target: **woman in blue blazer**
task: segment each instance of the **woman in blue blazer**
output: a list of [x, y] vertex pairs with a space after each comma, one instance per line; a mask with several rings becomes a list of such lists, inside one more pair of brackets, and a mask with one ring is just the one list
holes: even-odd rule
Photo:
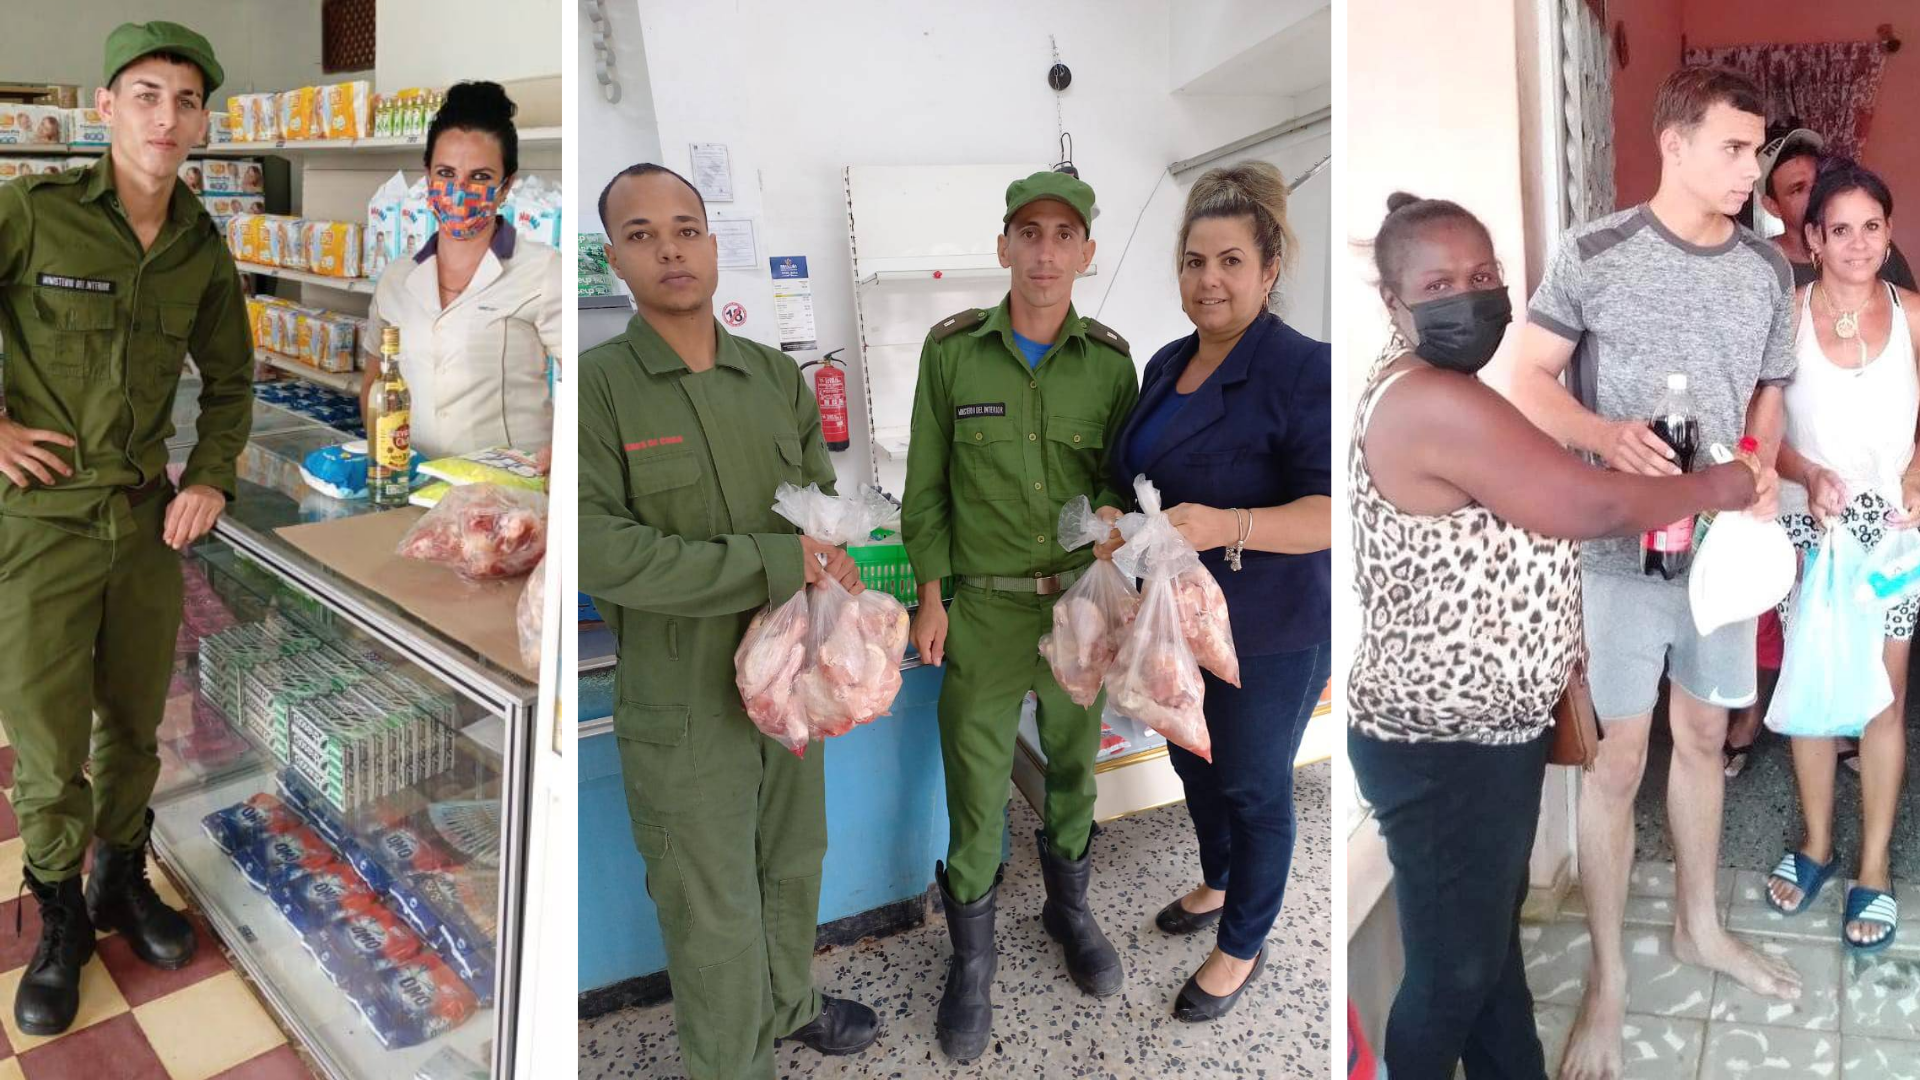
[[1159, 490], [1170, 519], [1196, 549], [1225, 594], [1242, 672], [1238, 689], [1206, 673], [1205, 711], [1213, 747], [1212, 765], [1178, 747], [1169, 747], [1198, 836], [1204, 883], [1161, 911], [1155, 923], [1169, 934], [1191, 934], [1218, 923], [1216, 949], [1180, 991], [1175, 1010], [1179, 1020], [1209, 1021], [1227, 1013], [1264, 965], [1266, 940], [1280, 909], [1295, 837], [1291, 779], [1302, 733], [1328, 682], [1330, 658], [1330, 347], [1296, 332], [1270, 310], [1278, 279], [1296, 244], [1286, 221], [1286, 187], [1278, 170], [1262, 162], [1206, 172], [1189, 192], [1178, 248], [1182, 306], [1197, 331], [1160, 349], [1145, 368], [1140, 397], [1112, 456], [1117, 491], [1131, 492], [1135, 475], [1145, 474]]

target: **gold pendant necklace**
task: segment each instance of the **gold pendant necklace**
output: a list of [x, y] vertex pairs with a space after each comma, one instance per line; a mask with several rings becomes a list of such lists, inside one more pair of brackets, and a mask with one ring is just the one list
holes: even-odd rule
[[1837, 309], [1824, 289], [1821, 289], [1821, 298], [1826, 306], [1835, 313], [1834, 333], [1842, 341], [1855, 339], [1859, 333], [1859, 320], [1861, 315], [1872, 303], [1872, 292], [1869, 293], [1866, 303], [1853, 312], [1844, 312]]

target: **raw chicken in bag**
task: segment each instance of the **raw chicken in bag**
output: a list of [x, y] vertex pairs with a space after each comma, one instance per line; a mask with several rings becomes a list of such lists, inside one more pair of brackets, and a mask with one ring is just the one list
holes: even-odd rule
[[[1124, 573], [1143, 578], [1139, 612], [1105, 679], [1110, 701], [1116, 710], [1153, 728], [1170, 741], [1211, 762], [1211, 742], [1203, 709], [1205, 688], [1195, 650], [1188, 644], [1195, 627], [1187, 624], [1182, 579], [1193, 572], [1206, 573], [1193, 549], [1161, 512], [1158, 491], [1143, 475], [1134, 482], [1146, 520], [1115, 554], [1113, 562]], [[1223, 603], [1217, 620], [1224, 628], [1226, 619]]]
[[447, 564], [466, 579], [475, 581], [517, 576], [529, 572], [545, 555], [548, 498], [539, 492], [482, 483], [457, 487], [409, 528], [396, 549], [402, 557]]
[[[865, 590], [857, 597], [832, 578], [807, 587], [780, 606], [757, 613], [736, 653], [736, 681], [749, 716], [762, 731], [799, 755], [812, 737], [833, 737], [886, 713], [901, 684], [899, 668], [908, 640], [908, 618], [904, 606], [891, 596]], [[863, 537], [894, 519], [898, 509], [875, 489], [863, 487], [848, 497], [828, 496], [812, 484], [803, 489], [784, 483], [777, 489], [774, 509], [817, 542], [838, 546]]]
[[[1140, 605], [1140, 597], [1131, 580], [1108, 560], [1096, 560], [1056, 603], [1052, 613], [1053, 631], [1040, 639], [1039, 652], [1048, 661], [1056, 681], [1076, 704], [1090, 708], [1098, 697], [1107, 672], [1119, 652]], [[1106, 539], [1111, 526], [1093, 513], [1088, 499], [1082, 495], [1066, 504], [1061, 511], [1057, 533], [1060, 544], [1069, 551]]]

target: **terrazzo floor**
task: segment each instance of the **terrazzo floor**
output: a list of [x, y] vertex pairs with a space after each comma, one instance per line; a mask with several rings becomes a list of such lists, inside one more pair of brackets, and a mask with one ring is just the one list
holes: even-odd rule
[[[1206, 1026], [1173, 1021], [1170, 1007], [1182, 983], [1212, 948], [1211, 934], [1175, 939], [1156, 930], [1151, 920], [1160, 907], [1198, 882], [1198, 856], [1184, 806], [1167, 807], [1111, 822], [1095, 842], [1097, 865], [1089, 896], [1128, 971], [1127, 988], [1114, 998], [1096, 1002], [1073, 987], [1038, 919], [1044, 888], [1031, 838], [1039, 820], [1021, 798], [1012, 801], [1013, 852], [1003, 885], [998, 936], [1000, 959], [994, 994], [996, 1042], [983, 1057], [963, 1068], [948, 1061], [934, 1044], [933, 1021], [949, 950], [944, 921], [937, 913], [915, 931], [823, 952], [814, 959], [815, 983], [828, 993], [860, 999], [880, 1012], [884, 1027], [876, 1046], [853, 1058], [826, 1058], [791, 1043], [775, 1051], [781, 1077], [978, 1077], [1113, 1078], [1234, 1075], [1322, 1080], [1330, 1074], [1330, 766], [1324, 761], [1296, 773], [1297, 844], [1286, 901], [1270, 940], [1267, 969], [1227, 1018]], [[669, 1005], [618, 1012], [580, 1023], [581, 1080], [684, 1077]]]

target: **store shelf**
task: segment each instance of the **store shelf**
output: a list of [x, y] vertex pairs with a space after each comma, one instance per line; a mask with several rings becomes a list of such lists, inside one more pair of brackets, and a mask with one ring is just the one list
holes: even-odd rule
[[[885, 283], [889, 284], [916, 281], [959, 281], [976, 282], [983, 279], [1004, 278], [1011, 272], [1006, 268], [999, 266], [996, 258], [990, 266], [975, 260], [965, 258], [942, 264], [929, 263], [922, 267], [898, 267], [878, 270], [857, 279], [856, 284], [861, 287]], [[1098, 272], [1097, 264], [1090, 264], [1086, 271], [1076, 276], [1082, 278], [1096, 276]]]
[[376, 280], [367, 278], [344, 278], [313, 274], [307, 272], [236, 261], [236, 268], [242, 273], [264, 275], [354, 293], [370, 295], [376, 291]]
[[[353, 139], [330, 139], [284, 140], [226, 143], [197, 148], [193, 154], [197, 156], [245, 157], [266, 154], [328, 154], [401, 150], [424, 146], [426, 139], [424, 134], [406, 136]], [[521, 129], [517, 133], [519, 144], [524, 147], [560, 143], [563, 130], [556, 126]]]
[[358, 373], [333, 373], [321, 371], [294, 358], [271, 350], [255, 349], [255, 355], [257, 360], [302, 379], [342, 393], [358, 396], [361, 384]]
[[613, 309], [633, 310], [633, 302], [624, 294], [585, 296], [577, 297], [577, 307], [582, 310]]
[[42, 144], [0, 144], [0, 157], [28, 155], [41, 156], [73, 156], [99, 153], [105, 149], [104, 145], [94, 144], [68, 144], [62, 143]]

